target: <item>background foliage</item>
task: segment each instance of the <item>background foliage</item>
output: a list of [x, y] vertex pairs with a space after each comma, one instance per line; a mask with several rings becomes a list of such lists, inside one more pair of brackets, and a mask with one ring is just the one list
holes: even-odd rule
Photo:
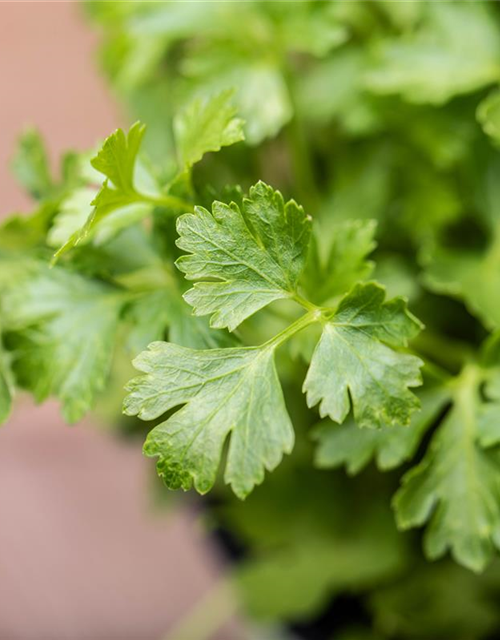
[[[129, 382], [124, 413], [155, 421], [146, 441], [145, 454], [159, 456], [158, 471], [170, 488], [211, 490], [210, 517], [230, 535], [241, 556], [235, 572], [247, 610], [258, 619], [294, 622], [317, 618], [316, 638], [333, 631], [347, 638], [480, 638], [498, 635], [500, 512], [500, 352], [500, 181], [500, 14], [494, 2], [380, 2], [168, 3], [98, 2], [85, 5], [90, 18], [102, 33], [101, 61], [111, 83], [137, 124], [112, 134], [99, 149], [65, 155], [58, 177], [49, 170], [42, 140], [34, 130], [22, 136], [12, 167], [36, 203], [30, 216], [12, 215], [0, 230], [1, 291], [0, 418], [7, 419], [15, 387], [29, 390], [38, 401], [56, 395], [68, 422], [77, 421], [95, 405], [124, 431], [145, 432], [143, 422], [117, 419], [125, 382], [133, 376], [130, 359], [143, 374]], [[205, 424], [206, 435], [195, 448], [186, 448], [198, 424]], [[216, 473], [225, 466], [225, 479], [245, 502], [237, 501]], [[367, 367], [360, 367], [352, 352], [364, 354]], [[235, 256], [230, 264], [220, 257], [223, 250]], [[424, 385], [416, 390], [421, 365]], [[229, 449], [220, 452], [231, 429]]]

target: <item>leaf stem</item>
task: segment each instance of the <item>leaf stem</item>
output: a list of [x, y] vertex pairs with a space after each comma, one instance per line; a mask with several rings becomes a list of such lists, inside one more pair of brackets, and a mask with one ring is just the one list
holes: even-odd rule
[[183, 210], [190, 213], [193, 209], [193, 204], [179, 197], [168, 194], [166, 194], [159, 196], [152, 196], [141, 193], [137, 193], [141, 202], [143, 202], [160, 206], [172, 208], [178, 210]]
[[316, 211], [320, 200], [315, 178], [315, 172], [311, 155], [311, 151], [306, 134], [301, 120], [298, 116], [298, 106], [296, 98], [293, 77], [293, 72], [290, 68], [290, 63], [283, 55], [282, 62], [283, 77], [287, 86], [289, 96], [293, 113], [292, 117], [285, 130], [291, 157], [294, 176], [296, 186], [300, 200], [309, 211]]
[[298, 293], [295, 293], [292, 297], [293, 300], [299, 304], [308, 311], [316, 311], [320, 309], [318, 306], [312, 303]]
[[237, 604], [233, 588], [230, 581], [227, 577], [221, 577], [210, 589], [177, 623], [164, 637], [163, 640], [208, 640], [226, 623], [237, 613]]
[[303, 315], [285, 329], [263, 344], [262, 347], [271, 347], [275, 348], [280, 346], [294, 335], [310, 325], [321, 320], [322, 314], [321, 310], [318, 308], [314, 308], [314, 309]]

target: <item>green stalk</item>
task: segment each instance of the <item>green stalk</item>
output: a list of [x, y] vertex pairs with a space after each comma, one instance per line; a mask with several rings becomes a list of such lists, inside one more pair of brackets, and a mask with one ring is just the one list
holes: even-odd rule
[[220, 628], [236, 614], [237, 604], [230, 580], [225, 576], [213, 585], [173, 627], [161, 640], [210, 640]]

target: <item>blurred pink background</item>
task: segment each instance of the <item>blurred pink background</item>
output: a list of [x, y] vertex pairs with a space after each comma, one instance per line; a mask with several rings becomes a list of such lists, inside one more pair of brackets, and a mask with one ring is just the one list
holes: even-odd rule
[[[212, 586], [218, 573], [213, 548], [209, 549], [196, 515], [187, 509], [173, 515], [153, 509], [148, 488], [152, 463], [142, 457], [139, 446], [125, 444], [86, 422], [73, 428], [62, 423], [55, 402], [36, 408], [25, 398], [18, 398], [15, 414], [0, 431], [0, 640], [156, 640], [163, 639]], [[0, 215], [29, 210], [29, 201], [9, 174], [8, 165], [19, 132], [28, 124], [37, 126], [44, 134], [55, 166], [60, 152], [68, 148], [87, 149], [121, 123], [118, 109], [97, 70], [95, 55], [97, 39], [86, 23], [76, 2], [0, 2], [0, 129]], [[238, 640], [240, 636], [234, 625], [218, 631], [212, 638]], [[172, 640], [196, 640], [180, 636]]]

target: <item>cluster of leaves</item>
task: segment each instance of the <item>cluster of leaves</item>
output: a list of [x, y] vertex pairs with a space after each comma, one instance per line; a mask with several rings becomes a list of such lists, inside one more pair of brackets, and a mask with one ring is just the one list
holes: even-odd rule
[[[251, 551], [238, 573], [250, 611], [259, 617], [295, 619], [312, 615], [339, 593], [359, 591], [380, 637], [482, 637], [500, 626], [497, 611], [488, 602], [500, 584], [495, 563], [480, 578], [444, 559], [431, 566], [421, 560], [411, 538], [396, 531], [425, 526], [422, 546], [428, 559], [438, 560], [449, 551], [456, 562], [477, 573], [484, 570], [500, 547], [500, 158], [500, 14], [493, 2], [399, 3], [376, 2], [232, 3], [88, 3], [88, 11], [105, 31], [102, 58], [113, 85], [142, 123], [113, 133], [96, 152], [66, 155], [59, 180], [51, 175], [41, 139], [32, 131], [23, 136], [14, 164], [15, 173], [38, 202], [32, 215], [7, 218], [0, 231], [0, 418], [6, 419], [15, 387], [30, 390], [38, 401], [56, 395], [68, 422], [78, 421], [103, 393], [119, 405], [113, 389], [130, 376], [123, 353], [141, 374], [128, 381], [124, 413], [155, 423], [143, 447], [168, 487], [218, 492], [217, 516]], [[243, 502], [235, 501], [217, 477], [223, 465], [225, 482]]]

